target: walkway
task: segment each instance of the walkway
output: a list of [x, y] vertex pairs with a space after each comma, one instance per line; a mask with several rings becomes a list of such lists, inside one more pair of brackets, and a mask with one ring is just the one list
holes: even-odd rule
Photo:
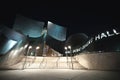
[[26, 69], [24, 70], [4, 70], [0, 71], [0, 80], [120, 80], [120, 72], [116, 71], [103, 71], [87, 70], [79, 70], [63, 69]]

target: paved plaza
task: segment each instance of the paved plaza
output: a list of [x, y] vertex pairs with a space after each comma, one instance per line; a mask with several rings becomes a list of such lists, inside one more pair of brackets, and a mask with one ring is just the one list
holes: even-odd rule
[[1, 70], [0, 73], [0, 80], [120, 80], [120, 71], [105, 71], [89, 70], [79, 70], [63, 69], [27, 69], [23, 70]]

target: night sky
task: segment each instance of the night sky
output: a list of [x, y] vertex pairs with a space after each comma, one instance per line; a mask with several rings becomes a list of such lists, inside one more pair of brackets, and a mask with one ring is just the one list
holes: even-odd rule
[[119, 7], [115, 3], [114, 6], [112, 2], [112, 4], [106, 3], [102, 4], [98, 2], [98, 4], [85, 3], [85, 4], [80, 3], [64, 2], [56, 2], [58, 3], [48, 2], [50, 3], [44, 2], [46, 3], [32, 4], [33, 5], [29, 4], [23, 4], [17, 5], [19, 4], [3, 7], [1, 7], [0, 19], [0, 24], [4, 24], [12, 28], [13, 23], [14, 25], [15, 16], [16, 14], [20, 14], [24, 16], [28, 17], [35, 20], [43, 21], [45, 22], [50, 21], [56, 24], [63, 26], [67, 28], [67, 36], [72, 35], [70, 34], [80, 33], [84, 33], [88, 35], [89, 36], [103, 32], [107, 30], [109, 30], [113, 28], [118, 28], [116, 29], [120, 30], [120, 18]]

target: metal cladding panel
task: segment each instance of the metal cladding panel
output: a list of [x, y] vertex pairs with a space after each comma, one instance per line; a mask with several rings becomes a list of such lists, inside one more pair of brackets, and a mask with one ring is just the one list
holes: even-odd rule
[[26, 39], [25, 35], [19, 33], [14, 30], [11, 29], [3, 25], [0, 25], [1, 33], [7, 37], [9, 39], [13, 40], [18, 41]]
[[65, 41], [66, 39], [66, 28], [63, 27], [50, 22], [48, 22], [48, 35], [49, 35], [55, 39], [56, 39], [60, 41]]
[[[102, 39], [97, 41], [93, 43], [94, 45], [94, 51], [98, 51], [107, 52], [120, 52], [120, 35], [115, 35], [117, 36], [110, 36], [112, 37]], [[89, 47], [89, 46], [88, 45], [88, 47]]]
[[64, 47], [65, 41], [59, 41], [55, 39], [48, 35], [47, 34], [46, 43], [46, 44], [50, 46], [50, 47], [58, 52], [63, 53], [65, 52], [63, 52], [64, 50], [63, 51]]
[[5, 54], [13, 48], [17, 43], [18, 42], [13, 40], [9, 40], [5, 43], [4, 44], [0, 50], [0, 52], [1, 54]]
[[0, 46], [1, 44], [0, 49], [0, 55], [3, 54], [5, 54], [13, 48], [17, 43], [17, 41], [10, 39], [9, 39], [3, 34], [1, 34], [0, 39]]
[[22, 41], [25, 42], [27, 38], [26, 36], [15, 31], [11, 29], [10, 29], [7, 27], [3, 25], [0, 25], [0, 46], [1, 44], [0, 49], [0, 54], [5, 54], [10, 51], [10, 50], [14, 48], [14, 46], [16, 46], [18, 42]]
[[69, 37], [66, 41], [66, 45], [65, 43], [66, 46], [71, 45], [72, 47], [81, 46], [85, 44], [88, 40], [88, 36], [86, 34], [82, 33], [76, 33], [78, 34], [74, 34]]
[[31, 37], [36, 38], [41, 36], [42, 35], [42, 31], [44, 26], [44, 22], [42, 22], [30, 19], [26, 17], [19, 15], [17, 15], [16, 18], [15, 22], [13, 26], [14, 29], [22, 32], [23, 34], [28, 35], [30, 36], [28, 37]]

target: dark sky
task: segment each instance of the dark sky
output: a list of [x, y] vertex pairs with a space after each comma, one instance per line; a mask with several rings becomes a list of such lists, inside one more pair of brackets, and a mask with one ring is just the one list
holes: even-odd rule
[[53, 2], [46, 3], [48, 2], [45, 3], [41, 3], [32, 5], [27, 3], [28, 4], [19, 4], [11, 6], [3, 7], [0, 10], [1, 10], [0, 17], [0, 23], [3, 24], [8, 25], [6, 26], [12, 27], [12, 26], [14, 22], [15, 16], [16, 14], [20, 14], [27, 17], [37, 20], [42, 21], [46, 21], [44, 22], [50, 21], [56, 24], [63, 26], [67, 28], [68, 36], [74, 33], [85, 33], [90, 36], [94, 34], [114, 28], [120, 29], [119, 27], [120, 25], [120, 19], [119, 8], [116, 3], [115, 5], [107, 3], [102, 4], [98, 2], [98, 5], [97, 3], [93, 4], [89, 3], [89, 2], [84, 4], [80, 3], [64, 2], [66, 3], [60, 2], [55, 3]]

